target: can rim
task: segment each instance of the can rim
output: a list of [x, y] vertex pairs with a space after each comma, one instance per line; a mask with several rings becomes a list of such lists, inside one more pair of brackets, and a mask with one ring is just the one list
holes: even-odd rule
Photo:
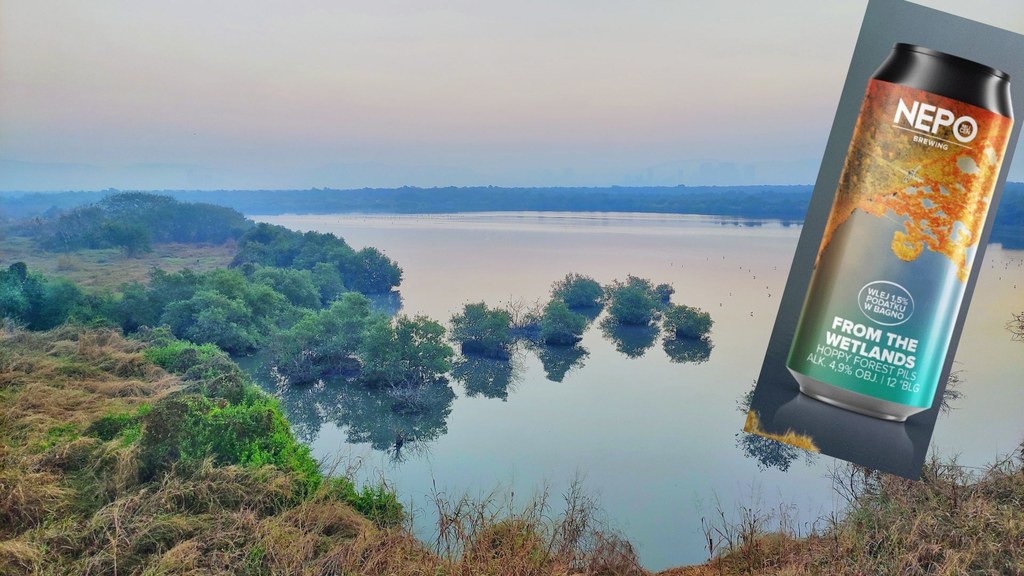
[[957, 56], [921, 46], [907, 43], [896, 43], [892, 49], [897, 50], [915, 52], [943, 59], [957, 64], [966, 65], [974, 68], [1005, 80], [1010, 80], [1010, 75], [1004, 71], [978, 62]]

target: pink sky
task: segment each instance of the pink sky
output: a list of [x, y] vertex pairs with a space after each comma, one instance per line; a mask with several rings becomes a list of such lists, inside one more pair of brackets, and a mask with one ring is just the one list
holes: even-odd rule
[[[34, 1], [0, 3], [0, 190], [124, 188], [284, 188], [422, 185], [544, 185], [812, 183], [866, 5], [864, 1], [709, 2], [588, 0], [425, 3], [413, 0], [377, 2], [295, 1], [174, 1], [109, 0], [99, 3]], [[1024, 4], [1017, 0], [929, 0], [923, 4], [1024, 33]], [[1010, 174], [1024, 180], [1024, 167]]]

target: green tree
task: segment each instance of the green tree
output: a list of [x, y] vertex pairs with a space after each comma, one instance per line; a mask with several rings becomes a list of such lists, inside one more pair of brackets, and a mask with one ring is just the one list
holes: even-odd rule
[[120, 247], [130, 257], [151, 250], [151, 244], [172, 242], [189, 243], [220, 243], [237, 238], [253, 224], [242, 215], [229, 208], [207, 204], [182, 203], [169, 197], [145, 193], [122, 193], [109, 196], [94, 204], [76, 207], [62, 213], [50, 214], [38, 227], [36, 232], [43, 247], [68, 251], [89, 248]]
[[604, 291], [597, 281], [588, 276], [572, 273], [554, 284], [551, 292], [552, 298], [562, 300], [570, 309], [599, 308], [603, 304], [604, 296]]
[[668, 305], [671, 299], [671, 297], [675, 292], [674, 288], [671, 285], [663, 283], [656, 286], [654, 290], [658, 297], [662, 305]]
[[708, 335], [713, 325], [713, 321], [710, 314], [698, 308], [681, 305], [671, 305], [664, 311], [664, 329], [677, 338], [692, 339], [702, 339]]
[[32, 290], [27, 267], [24, 262], [17, 262], [10, 265], [6, 271], [0, 271], [0, 317], [28, 323], [32, 305], [29, 294]]
[[139, 224], [135, 223], [108, 220], [104, 222], [101, 229], [110, 244], [123, 250], [127, 257], [134, 258], [140, 254], [152, 251], [150, 234], [147, 228]]
[[252, 282], [268, 286], [284, 296], [292, 305], [307, 308], [316, 309], [321, 307], [321, 298], [320, 291], [314, 280], [312, 272], [307, 270], [295, 270], [291, 269], [262, 267], [257, 269], [252, 276]]
[[319, 293], [320, 297], [321, 305], [326, 306], [345, 292], [345, 288], [344, 281], [336, 266], [322, 262], [314, 264], [311, 272], [313, 281]]
[[308, 312], [290, 328], [276, 334], [270, 345], [271, 355], [279, 372], [293, 383], [311, 382], [335, 372], [339, 372], [353, 367], [355, 356], [361, 346], [366, 325], [371, 315], [370, 300], [358, 293], [350, 292], [333, 302], [329, 308], [318, 312]]
[[571, 311], [563, 300], [553, 299], [545, 307], [541, 325], [541, 338], [545, 344], [560, 346], [570, 346], [582, 340], [582, 334], [587, 325], [587, 320], [582, 316]]
[[411, 318], [400, 316], [394, 321], [384, 316], [375, 316], [368, 324], [360, 351], [362, 370], [360, 377], [364, 383], [374, 386], [400, 387], [429, 385], [440, 381], [443, 375], [450, 370], [453, 350], [444, 340], [445, 331], [443, 326], [423, 316]]
[[[63, 278], [41, 279], [40, 284], [39, 300], [34, 303], [30, 325], [31, 329], [42, 330], [56, 327], [66, 322], [73, 312], [84, 304], [84, 297], [80, 289], [72, 282]], [[82, 310], [83, 314], [88, 315], [87, 311]]]
[[377, 249], [372, 247], [367, 247], [357, 252], [354, 269], [345, 276], [350, 280], [352, 289], [367, 294], [380, 294], [389, 292], [401, 283], [402, 270], [397, 264]]
[[649, 280], [628, 275], [626, 282], [614, 281], [606, 290], [606, 299], [610, 302], [609, 311], [610, 316], [616, 323], [627, 326], [646, 326], [656, 319], [661, 307], [661, 299]]
[[163, 306], [158, 306], [151, 298], [150, 292], [142, 283], [134, 282], [121, 286], [121, 296], [117, 303], [116, 310], [116, 318], [123, 331], [127, 333], [134, 332], [143, 326], [154, 327], [158, 325], [163, 311]]
[[49, 279], [30, 271], [22, 261], [9, 266], [7, 270], [0, 272], [0, 318], [9, 318], [22, 323], [32, 330], [45, 330], [58, 326], [66, 321], [74, 310], [84, 304], [83, 294], [75, 284], [63, 278]]
[[[233, 267], [256, 265], [304, 270], [315, 270], [320, 263], [334, 269], [336, 279], [344, 278], [347, 288], [366, 294], [388, 293], [400, 284], [402, 271], [395, 262], [375, 248], [368, 247], [356, 252], [344, 240], [333, 235], [314, 232], [299, 233], [280, 226], [265, 224], [258, 224], [243, 235], [238, 241], [238, 251], [232, 263]], [[321, 267], [319, 275], [322, 292], [322, 301], [340, 292], [336, 286], [329, 286], [327, 268]]]
[[171, 303], [167, 306], [160, 322], [168, 325], [176, 336], [198, 344], [211, 343], [230, 353], [243, 354], [255, 351], [261, 339], [261, 332], [255, 324], [250, 310], [242, 300], [230, 298], [213, 290], [206, 289], [198, 292], [190, 299]]
[[476, 354], [499, 358], [508, 358], [513, 339], [511, 328], [511, 317], [508, 311], [500, 308], [488, 308], [484, 302], [470, 304], [465, 304], [462, 312], [453, 316], [451, 322], [453, 340], [460, 343], [462, 352], [466, 354]]

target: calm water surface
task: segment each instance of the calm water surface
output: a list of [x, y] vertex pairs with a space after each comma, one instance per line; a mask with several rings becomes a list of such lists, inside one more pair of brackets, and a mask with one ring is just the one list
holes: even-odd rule
[[[547, 298], [551, 283], [569, 272], [585, 273], [604, 283], [632, 274], [675, 286], [673, 301], [710, 310], [715, 322], [710, 350], [665, 348], [661, 335], [649, 333], [604, 333], [597, 318], [587, 331], [579, 349], [560, 354], [521, 348], [510, 365], [484, 361], [462, 363], [453, 374], [450, 390], [438, 390], [428, 411], [411, 415], [395, 414], [388, 399], [339, 382], [288, 391], [282, 397], [288, 415], [319, 458], [363, 462], [359, 475], [386, 477], [416, 515], [417, 532], [429, 541], [434, 527], [430, 493], [485, 495], [497, 490], [521, 502], [546, 485], [557, 495], [577, 475], [598, 499], [610, 523], [634, 543], [646, 568], [654, 569], [706, 560], [700, 518], [716, 516], [716, 502], [731, 516], [739, 506], [794, 507], [805, 527], [838, 507], [827, 474], [832, 458], [768, 452], [755, 459], [739, 432], [744, 416], [738, 406], [758, 373], [800, 228], [760, 222], [730, 223], [704, 217], [629, 214], [485, 213], [461, 215], [344, 215], [257, 217], [293, 229], [336, 233], [355, 247], [376, 246], [403, 266], [402, 311], [446, 321], [466, 303], [484, 301], [493, 306], [519, 299], [529, 302]], [[1024, 253], [990, 246], [957, 357], [965, 381], [958, 409], [938, 422], [933, 444], [940, 455], [958, 455], [961, 465], [980, 466], [1015, 447], [1024, 437], [1020, 408], [1024, 403], [1024, 343], [1013, 342], [1004, 327], [1012, 312], [1024, 309]]]

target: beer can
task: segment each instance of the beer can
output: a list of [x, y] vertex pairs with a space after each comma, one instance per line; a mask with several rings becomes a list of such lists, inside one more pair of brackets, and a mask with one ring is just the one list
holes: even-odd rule
[[816, 259], [814, 270], [786, 364], [804, 394], [836, 406], [875, 417], [900, 422], [932, 406], [987, 215], [1012, 127], [1009, 77], [1005, 72], [959, 57], [918, 46], [899, 43], [869, 80]]

